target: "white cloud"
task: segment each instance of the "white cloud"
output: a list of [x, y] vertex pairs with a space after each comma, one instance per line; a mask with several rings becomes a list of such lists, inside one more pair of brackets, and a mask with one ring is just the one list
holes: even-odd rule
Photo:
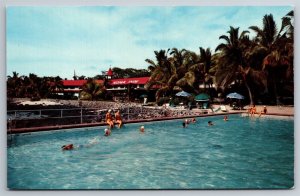
[[[220, 42], [219, 36], [225, 34], [229, 30], [229, 26], [240, 27], [241, 32], [252, 25], [261, 26], [263, 15], [271, 12], [278, 21], [285, 13], [286, 8], [281, 11], [275, 8], [269, 9], [262, 7], [256, 9], [244, 7], [183, 7], [76, 7], [57, 7], [44, 8], [36, 7], [28, 10], [20, 8], [9, 14], [8, 22], [7, 47], [7, 57], [8, 73], [15, 71], [24, 73], [36, 71], [37, 75], [55, 75], [59, 74], [63, 77], [71, 77], [75, 68], [78, 75], [93, 76], [112, 66], [117, 66], [139, 68], [147, 68], [146, 58], [154, 59], [153, 51], [175, 47], [180, 49], [185, 48], [199, 53], [199, 47], [209, 48], [213, 51]], [[91, 66], [97, 67], [96, 71], [90, 70]]]

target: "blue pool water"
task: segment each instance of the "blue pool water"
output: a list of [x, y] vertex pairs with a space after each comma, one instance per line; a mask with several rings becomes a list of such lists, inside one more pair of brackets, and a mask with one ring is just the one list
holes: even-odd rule
[[[12, 141], [8, 140], [8, 188], [13, 189], [224, 189], [291, 188], [294, 183], [294, 122], [293, 118], [282, 119], [241, 117], [240, 115], [231, 115], [228, 122], [224, 122], [221, 116], [197, 118], [197, 123], [191, 124], [186, 128], [182, 128], [182, 120], [166, 121], [162, 122], [142, 123], [145, 127], [145, 133], [139, 133], [140, 124], [126, 124], [121, 130], [115, 129], [110, 137], [103, 137], [103, 127], [99, 127], [15, 135]], [[76, 145], [90, 145], [71, 151], [62, 151], [59, 147], [69, 143]], [[214, 126], [206, 126], [209, 120], [214, 122]]]

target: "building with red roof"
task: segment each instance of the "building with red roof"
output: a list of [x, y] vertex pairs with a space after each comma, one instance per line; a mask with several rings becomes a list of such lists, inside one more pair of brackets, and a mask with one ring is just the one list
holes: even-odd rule
[[[105, 79], [106, 80], [97, 80], [98, 83], [105, 83], [106, 87], [106, 90], [111, 92], [112, 93], [114, 97], [127, 97], [129, 93], [133, 95], [133, 97], [138, 97], [142, 94], [145, 94], [146, 92], [145, 88], [145, 84], [149, 81], [150, 77], [145, 77], [125, 78], [121, 78], [113, 79], [113, 72], [111, 68], [108, 68], [110, 69], [106, 72]], [[65, 95], [67, 94], [71, 95], [73, 92], [73, 96], [79, 97], [79, 93], [81, 92], [82, 88], [82, 86], [88, 81], [86, 80], [63, 80], [63, 84], [64, 88], [62, 93]], [[155, 91], [156, 88], [151, 89]]]

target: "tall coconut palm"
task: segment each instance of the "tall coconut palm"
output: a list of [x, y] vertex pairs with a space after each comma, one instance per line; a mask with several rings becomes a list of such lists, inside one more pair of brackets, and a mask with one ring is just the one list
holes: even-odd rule
[[185, 50], [184, 57], [184, 59], [181, 65], [178, 69], [178, 80], [175, 84], [180, 87], [184, 90], [190, 92], [197, 93], [195, 94], [199, 93], [199, 85], [200, 83], [203, 79], [201, 73], [201, 65], [199, 59], [199, 55], [193, 52]]
[[263, 27], [261, 28], [254, 26], [248, 27], [252, 30], [257, 34], [255, 39], [257, 46], [261, 48], [261, 52], [264, 56], [262, 63], [262, 70], [266, 72], [268, 76], [268, 80], [270, 85], [273, 92], [274, 98], [279, 105], [278, 86], [282, 84], [285, 79], [292, 77], [293, 73], [293, 27], [291, 21], [291, 17], [293, 16], [293, 12], [289, 12], [287, 16], [282, 18], [282, 23], [281, 27], [279, 31], [277, 30], [277, 26], [273, 18], [272, 14], [266, 15], [263, 18]]
[[144, 60], [150, 64], [148, 68], [150, 70], [151, 74], [149, 81], [146, 83], [145, 87], [148, 91], [151, 87], [155, 85], [159, 86], [159, 88], [156, 93], [156, 100], [157, 100], [164, 94], [169, 92], [174, 89], [172, 88], [175, 86], [171, 84], [173, 83], [168, 83], [171, 77], [174, 73], [174, 64], [170, 61], [170, 57], [168, 57], [168, 54], [169, 50], [165, 51], [166, 50], [162, 50], [158, 51], [154, 51], [156, 59], [157, 64], [152, 60], [148, 59]]
[[243, 31], [239, 35], [239, 28], [230, 27], [230, 30], [227, 32], [230, 36], [223, 35], [218, 38], [225, 40], [225, 43], [221, 43], [216, 47], [215, 51], [220, 51], [221, 53], [220, 60], [220, 64], [218, 64], [218, 69], [215, 76], [217, 85], [223, 88], [229, 85], [237, 79], [242, 80], [246, 87], [249, 95], [250, 104], [253, 104], [253, 100], [252, 93], [246, 77], [247, 73], [245, 68], [248, 68], [245, 59], [245, 51], [247, 51], [248, 44], [250, 40], [247, 34], [250, 31]]
[[203, 77], [202, 75], [203, 79], [204, 89], [206, 89], [206, 85], [208, 82], [210, 88], [212, 81], [212, 77], [209, 72], [212, 66], [212, 56], [210, 48], [208, 48], [205, 50], [204, 48], [200, 47], [200, 62], [203, 66], [202, 67], [202, 72], [201, 70]]

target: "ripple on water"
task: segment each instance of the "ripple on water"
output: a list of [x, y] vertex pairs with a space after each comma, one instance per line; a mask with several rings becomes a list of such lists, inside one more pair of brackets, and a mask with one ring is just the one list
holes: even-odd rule
[[[258, 188], [289, 188], [293, 186], [294, 180], [294, 127], [293, 120], [276, 120], [268, 118], [253, 119], [231, 115], [227, 123], [219, 116], [214, 117], [198, 118], [196, 124], [191, 124], [186, 128], [181, 127], [181, 120], [149, 123], [143, 123], [146, 130], [144, 134], [140, 134], [139, 129], [140, 124], [128, 124], [120, 130], [114, 130], [110, 137], [103, 137], [103, 127], [98, 127], [87, 129], [77, 129], [73, 131], [61, 131], [15, 136], [15, 140], [8, 146], [8, 187], [15, 189], [191, 189]], [[96, 143], [87, 148], [85, 147], [71, 151], [62, 151], [59, 147], [70, 142], [79, 145], [89, 144], [93, 138], [98, 139]], [[210, 127], [206, 126], [209, 119], [216, 125]]]

